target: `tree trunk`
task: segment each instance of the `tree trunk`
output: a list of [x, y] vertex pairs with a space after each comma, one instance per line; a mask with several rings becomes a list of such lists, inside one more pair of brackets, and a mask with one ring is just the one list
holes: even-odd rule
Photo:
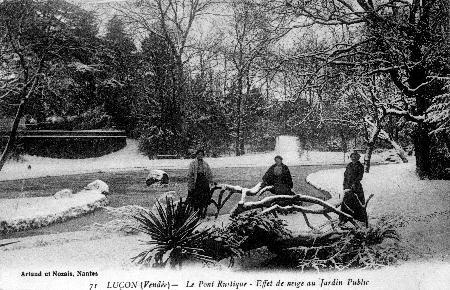
[[[246, 79], [245, 94], [241, 93], [241, 111], [243, 111], [243, 114], [239, 116], [245, 115], [247, 113], [246, 102], [250, 97], [251, 99], [251, 89], [250, 74], [247, 70], [246, 72], [247, 76], [246, 75]], [[240, 152], [241, 155], [245, 154], [245, 146], [249, 132], [248, 124], [243, 120], [241, 120], [241, 134], [239, 146]], [[241, 92], [244, 90], [244, 85], [242, 81], [242, 83]]]
[[[0, 171], [1, 171], [8, 158], [11, 151], [14, 146], [16, 140], [18, 128], [21, 119], [25, 108], [26, 102], [30, 96], [34, 91], [34, 89], [37, 83], [37, 78], [35, 75], [31, 81], [26, 83], [22, 90], [22, 97], [15, 116], [11, 129], [7, 144], [3, 151], [2, 155], [0, 159]], [[37, 71], [40, 72], [40, 67]]]
[[346, 153], [348, 150], [347, 141], [345, 137], [345, 135], [341, 130], [340, 132], [341, 142], [341, 146], [343, 153], [343, 159], [344, 163], [346, 162], [345, 157], [346, 157]]
[[375, 143], [375, 141], [378, 136], [381, 129], [380, 126], [375, 124], [370, 123], [368, 124], [372, 124], [372, 131], [370, 135], [369, 139], [367, 143], [367, 147], [366, 152], [364, 158], [364, 169], [366, 173], [369, 173], [371, 164], [371, 159]]
[[236, 156], [240, 156], [241, 155], [240, 146], [240, 134], [241, 136], [240, 127], [240, 119], [238, 116], [238, 120], [235, 122], [237, 122], [236, 127], [235, 145], [235, 154]]
[[403, 148], [397, 143], [394, 140], [390, 139], [389, 140], [391, 144], [396, 150], [398, 155], [402, 161], [404, 163], [408, 163], [407, 155]]
[[[415, 89], [427, 82], [427, 71], [423, 64], [423, 60], [424, 56], [422, 50], [424, 44], [430, 39], [432, 32], [429, 23], [432, 5], [430, 5], [429, 1], [424, 0], [422, 4], [423, 9], [418, 24], [419, 29], [413, 40], [411, 47], [411, 60], [418, 65], [413, 66], [408, 79], [408, 83], [411, 88]], [[431, 145], [428, 125], [424, 122], [419, 122], [413, 135], [416, 158], [416, 172], [420, 178], [427, 178], [432, 175], [431, 168], [430, 157]], [[433, 92], [419, 89], [415, 93], [415, 113], [418, 115], [425, 115], [428, 108], [433, 97]]]
[[371, 164], [371, 159], [374, 147], [374, 142], [373, 142], [368, 143], [368, 144], [364, 158], [364, 171], [367, 173], [369, 173]]
[[428, 178], [431, 174], [430, 151], [430, 139], [428, 133], [427, 125], [423, 123], [419, 123], [417, 127], [416, 131], [414, 135], [414, 142], [416, 161], [416, 171], [419, 177], [423, 179], [424, 178]]
[[240, 74], [237, 81], [238, 82], [237, 87], [237, 94], [236, 115], [236, 131], [235, 148], [235, 152], [236, 156], [238, 156], [242, 155], [241, 152], [241, 139], [242, 131], [241, 133], [242, 127], [242, 113], [241, 115], [242, 107], [242, 102], [243, 78], [242, 74]]
[[2, 155], [0, 159], [0, 171], [1, 171], [8, 158], [11, 151], [14, 146], [21, 117], [22, 117], [25, 106], [25, 99], [22, 99], [17, 110], [11, 129], [7, 144], [3, 151]]
[[401, 159], [403, 163], [408, 163], [408, 160], [406, 156], [407, 155], [403, 148], [396, 142], [394, 141], [386, 131], [382, 130], [381, 129], [379, 136], [380, 138], [385, 140], [391, 143], [391, 144], [394, 148], [396, 150], [397, 154]]
[[241, 135], [239, 149], [240, 149], [240, 153], [241, 155], [245, 154], [245, 143], [246, 141], [245, 134], [244, 130], [242, 130], [242, 134]]

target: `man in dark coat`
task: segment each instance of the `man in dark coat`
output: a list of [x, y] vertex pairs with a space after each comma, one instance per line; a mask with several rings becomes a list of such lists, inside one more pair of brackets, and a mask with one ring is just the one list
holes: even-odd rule
[[[344, 175], [344, 180], [343, 184], [344, 194], [343, 200], [341, 206], [341, 210], [346, 213], [352, 216], [357, 220], [363, 222], [367, 225], [367, 213], [365, 207], [365, 200], [363, 188], [361, 182], [364, 172], [364, 167], [359, 160], [361, 155], [355, 151], [350, 156], [352, 162], [347, 165]], [[341, 224], [344, 224], [347, 220], [346, 218], [340, 217]]]
[[292, 191], [293, 186], [292, 177], [288, 167], [282, 163], [282, 156], [275, 156], [275, 164], [270, 167], [267, 171], [263, 177], [263, 187], [270, 185], [274, 188], [270, 191], [277, 195], [295, 195]]

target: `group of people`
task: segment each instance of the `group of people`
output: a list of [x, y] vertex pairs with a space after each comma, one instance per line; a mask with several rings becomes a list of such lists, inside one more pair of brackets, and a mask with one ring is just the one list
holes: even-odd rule
[[[364, 206], [365, 202], [364, 193], [361, 183], [364, 172], [364, 167], [359, 160], [361, 155], [354, 151], [350, 156], [351, 161], [347, 166], [344, 175], [343, 189], [344, 193], [343, 199], [341, 205], [341, 211], [348, 214], [357, 220], [367, 224], [367, 214]], [[213, 177], [211, 169], [208, 163], [204, 159], [206, 153], [202, 150], [197, 150], [194, 160], [190, 163], [188, 173], [188, 194], [187, 201], [198, 212], [201, 217], [205, 217], [207, 208], [210, 203], [211, 195], [210, 188]], [[277, 195], [292, 195], [296, 194], [292, 191], [293, 185], [292, 176], [288, 167], [283, 162], [283, 158], [277, 154], [274, 159], [275, 163], [267, 170], [262, 179], [262, 187], [268, 186], [272, 186], [271, 193]], [[348, 220], [344, 217], [340, 217], [340, 223], [345, 224]]]

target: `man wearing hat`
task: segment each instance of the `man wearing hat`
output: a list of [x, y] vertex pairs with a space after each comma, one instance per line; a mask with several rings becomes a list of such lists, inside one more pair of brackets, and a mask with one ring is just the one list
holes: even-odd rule
[[292, 189], [293, 185], [292, 178], [289, 168], [282, 162], [283, 158], [278, 155], [274, 158], [275, 164], [270, 167], [267, 171], [263, 177], [263, 183], [262, 188], [269, 185], [273, 186], [272, 193], [279, 195], [293, 195]]
[[[365, 200], [363, 188], [361, 182], [364, 172], [364, 167], [359, 160], [361, 156], [356, 150], [350, 156], [351, 162], [347, 166], [344, 175], [343, 187], [344, 191], [344, 195], [343, 200], [341, 206], [341, 210], [346, 213], [352, 216], [357, 220], [363, 222], [367, 224], [367, 214], [366, 210], [364, 206]], [[347, 220], [341, 216], [340, 221], [343, 225]]]
[[203, 160], [205, 153], [203, 149], [196, 150], [195, 159], [190, 163], [188, 173], [188, 194], [187, 201], [192, 205], [195, 210], [198, 210], [200, 217], [206, 217], [206, 211], [211, 199], [210, 192], [210, 185], [212, 182], [212, 172], [207, 162]]

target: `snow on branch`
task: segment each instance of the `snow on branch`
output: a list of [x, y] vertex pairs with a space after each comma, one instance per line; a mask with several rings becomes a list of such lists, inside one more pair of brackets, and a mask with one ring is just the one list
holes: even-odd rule
[[[320, 199], [310, 196], [298, 194], [292, 195], [279, 195], [266, 197], [258, 201], [247, 201], [246, 196], [252, 196], [261, 195], [272, 188], [271, 186], [262, 187], [262, 183], [259, 183], [252, 188], [248, 188], [226, 184], [217, 184], [211, 188], [211, 192], [220, 189], [219, 200], [211, 202], [217, 206], [220, 202], [220, 208], [223, 206], [222, 201], [223, 195], [225, 191], [229, 192], [225, 200], [225, 202], [234, 194], [239, 193], [241, 194], [241, 198], [237, 205], [230, 211], [230, 216], [233, 217], [250, 210], [259, 209], [263, 209], [259, 215], [263, 215], [279, 211], [280, 212], [292, 211], [302, 213], [306, 223], [311, 229], [316, 230], [310, 223], [306, 214], [322, 215], [329, 220], [331, 220], [330, 213], [347, 218], [354, 226], [358, 227], [358, 225], [353, 218], [353, 217], [339, 210], [340, 202], [335, 204], [331, 204]], [[306, 207], [299, 204], [310, 203], [314, 205]]]
[[421, 115], [417, 116], [413, 115], [409, 112], [406, 110], [397, 109], [393, 108], [387, 108], [386, 110], [386, 114], [391, 114], [405, 117], [407, 119], [410, 121], [417, 122], [422, 122], [425, 120], [425, 116]]
[[96, 68], [96, 65], [87, 65], [80, 62], [73, 62], [68, 65], [70, 67], [72, 67], [77, 71], [85, 73], [86, 72], [97, 72], [100, 70]]
[[[241, 193], [241, 198], [237, 205], [231, 210], [230, 215], [231, 217], [236, 216], [244, 212], [255, 209], [263, 209], [260, 214], [262, 215], [272, 213], [278, 211], [293, 211], [302, 213], [306, 223], [311, 229], [316, 229], [310, 224], [306, 214], [314, 214], [322, 215], [331, 221], [330, 213], [349, 219], [351, 223], [357, 227], [358, 225], [352, 217], [338, 209], [340, 202], [334, 205], [317, 198], [310, 196], [298, 194], [292, 195], [279, 195], [266, 197], [258, 201], [247, 201], [245, 197], [259, 195], [271, 189], [272, 186], [262, 187], [262, 183], [259, 183], [252, 188], [247, 188], [226, 184], [215, 185], [212, 189], [213, 190], [221, 189], [221, 195], [226, 190], [230, 192], [228, 197], [235, 193]], [[301, 205], [303, 203], [312, 203], [313, 206], [306, 207]]]
[[404, 150], [398, 143], [394, 141], [386, 131], [382, 129], [379, 123], [376, 123], [372, 122], [372, 118], [370, 116], [366, 116], [364, 119], [367, 124], [372, 127], [371, 141], [373, 142], [376, 137], [386, 140], [386, 141], [391, 143], [391, 144], [394, 148], [396, 150], [397, 154], [404, 163], [408, 163], [408, 160], [406, 156], [406, 152]]
[[[323, 215], [330, 220], [329, 213], [333, 213], [341, 217], [344, 217], [350, 220], [353, 225], [358, 226], [353, 217], [337, 209], [340, 204], [334, 205], [330, 204], [320, 199], [306, 195], [296, 194], [294, 195], [280, 195], [267, 197], [259, 201], [252, 202], [240, 201], [237, 205], [231, 212], [230, 216], [235, 216], [246, 211], [255, 209], [266, 208], [259, 214], [268, 214], [279, 210], [284, 211], [293, 211], [302, 213], [308, 226], [313, 229], [316, 229], [310, 225], [308, 220], [305, 214], [316, 214]], [[317, 207], [306, 207], [298, 205], [299, 203], [311, 203]]]

